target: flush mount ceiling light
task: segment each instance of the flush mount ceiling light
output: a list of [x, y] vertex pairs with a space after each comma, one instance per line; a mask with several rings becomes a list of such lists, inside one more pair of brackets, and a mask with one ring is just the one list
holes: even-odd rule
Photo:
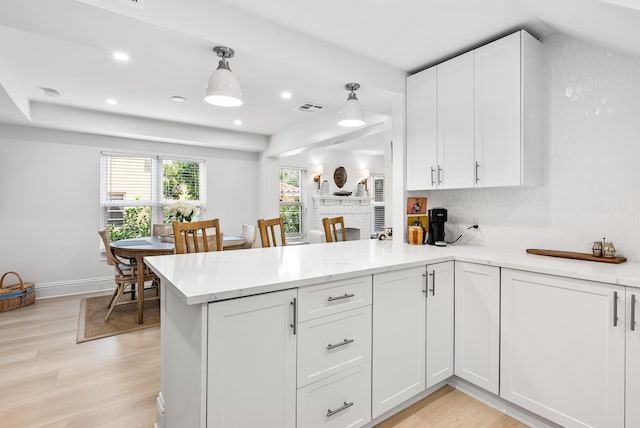
[[213, 50], [220, 58], [217, 69], [211, 75], [208, 82], [206, 95], [204, 99], [206, 102], [217, 106], [230, 107], [239, 106], [243, 104], [240, 86], [238, 81], [231, 71], [227, 59], [234, 57], [234, 50], [230, 48], [222, 46], [216, 46]]
[[337, 125], [345, 127], [359, 127], [365, 125], [364, 116], [364, 111], [357, 98], [355, 91], [359, 89], [360, 85], [357, 83], [349, 83], [344, 86], [350, 93], [346, 102], [339, 111]]
[[126, 62], [129, 61], [129, 56], [127, 53], [120, 51], [115, 51], [114, 53], [113, 51], [112, 57], [117, 60], [122, 62]]

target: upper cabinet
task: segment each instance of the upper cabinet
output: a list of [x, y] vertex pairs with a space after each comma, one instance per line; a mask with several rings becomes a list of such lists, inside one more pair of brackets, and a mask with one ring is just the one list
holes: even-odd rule
[[407, 190], [414, 190], [533, 185], [540, 182], [542, 130], [540, 93], [541, 43], [524, 31], [520, 31], [411, 76], [407, 77]]

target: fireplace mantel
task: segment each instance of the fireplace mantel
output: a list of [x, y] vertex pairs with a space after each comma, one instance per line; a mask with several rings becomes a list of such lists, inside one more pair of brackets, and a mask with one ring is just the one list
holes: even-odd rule
[[369, 239], [371, 232], [371, 218], [373, 210], [372, 204], [373, 198], [367, 197], [339, 196], [318, 196], [313, 198], [313, 204], [315, 213], [314, 228], [318, 230], [323, 230], [322, 222], [322, 218], [327, 217], [336, 217], [340, 216], [344, 217], [345, 227], [350, 228], [356, 228], [360, 230], [360, 239]]

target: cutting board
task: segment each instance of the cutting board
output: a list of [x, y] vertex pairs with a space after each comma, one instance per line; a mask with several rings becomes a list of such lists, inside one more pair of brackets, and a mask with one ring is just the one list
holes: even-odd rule
[[604, 257], [598, 257], [588, 253], [583, 253], [563, 251], [552, 250], [536, 249], [527, 249], [526, 252], [532, 254], [556, 257], [589, 261], [609, 263], [618, 264], [626, 261], [627, 259], [624, 257], [614, 257], [610, 258]]

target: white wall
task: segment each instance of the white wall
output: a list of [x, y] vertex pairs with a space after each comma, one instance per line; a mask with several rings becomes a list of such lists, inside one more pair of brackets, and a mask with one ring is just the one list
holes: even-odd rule
[[593, 241], [605, 238], [614, 242], [619, 253], [634, 261], [640, 261], [640, 200], [638, 188], [640, 184], [640, 60], [563, 35], [554, 34], [544, 41], [545, 64], [543, 166], [543, 185], [532, 188], [508, 188], [426, 192], [429, 207], [443, 206], [449, 209], [448, 238], [454, 238], [471, 224], [478, 222], [480, 229], [470, 243], [515, 248], [539, 248], [589, 252]]
[[[339, 190], [333, 181], [333, 174], [336, 168], [343, 166], [347, 172], [347, 181], [341, 190], [352, 191], [355, 196], [357, 184], [360, 180], [360, 171], [367, 168], [371, 174], [385, 175], [385, 157], [324, 148], [311, 148], [298, 155], [280, 158], [280, 167], [298, 167], [306, 169], [307, 211], [303, 219], [303, 230], [305, 234], [313, 227], [314, 211], [312, 198], [319, 195], [317, 184], [313, 181], [315, 165], [323, 165], [324, 173], [321, 180], [328, 180], [330, 187], [330, 195]], [[381, 139], [383, 134], [379, 134]]]
[[100, 150], [205, 158], [207, 171], [207, 211], [203, 214], [207, 218], [219, 217], [224, 233], [239, 234], [243, 223], [255, 224], [258, 214], [258, 157], [255, 153], [195, 147], [15, 126], [0, 124], [0, 272], [16, 270], [27, 280], [36, 282], [39, 297], [113, 287], [113, 271], [101, 257], [99, 249], [100, 205], [99, 192]]

